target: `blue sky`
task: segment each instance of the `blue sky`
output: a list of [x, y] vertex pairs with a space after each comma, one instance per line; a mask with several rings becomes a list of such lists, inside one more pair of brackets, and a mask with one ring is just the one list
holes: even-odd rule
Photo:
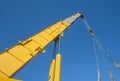
[[[96, 35], [105, 45], [112, 53], [119, 57], [120, 57], [120, 49], [119, 51], [120, 45], [119, 43], [120, 39], [120, 7], [120, 1], [118, 0], [92, 0], [94, 1], [86, 0], [34, 0], [0, 0], [0, 49], [1, 53], [5, 48], [8, 48], [12, 46], [18, 42], [19, 40], [23, 40], [36, 33], [43, 30], [45, 28], [61, 20], [66, 18], [79, 11], [81, 11], [85, 16], [92, 29], [94, 30]], [[86, 28], [81, 19], [78, 19], [70, 28], [69, 30], [65, 31], [65, 35], [62, 39], [62, 62], [61, 77], [61, 81], [97, 81], [97, 73], [96, 64], [93, 47], [92, 45], [92, 41], [89, 34], [88, 33]], [[48, 79], [50, 60], [51, 60], [53, 43], [50, 44], [50, 45], [46, 47], [46, 53], [44, 54], [40, 54], [36, 57], [26, 66], [20, 72], [16, 74], [14, 78], [20, 79], [24, 81], [47, 81]], [[101, 60], [100, 65], [100, 67], [101, 71], [102, 81], [110, 81], [105, 66]], [[113, 73], [113, 75], [116, 81], [120, 80], [119, 74], [120, 76], [120, 71], [119, 71], [110, 64], [110, 67]], [[9, 44], [6, 42], [13, 40], [16, 39], [15, 41]]]

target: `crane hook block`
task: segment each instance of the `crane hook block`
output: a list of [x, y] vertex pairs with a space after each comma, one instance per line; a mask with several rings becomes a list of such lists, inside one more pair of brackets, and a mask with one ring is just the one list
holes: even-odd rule
[[94, 33], [92, 29], [90, 29], [89, 32], [91, 36], [94, 36]]

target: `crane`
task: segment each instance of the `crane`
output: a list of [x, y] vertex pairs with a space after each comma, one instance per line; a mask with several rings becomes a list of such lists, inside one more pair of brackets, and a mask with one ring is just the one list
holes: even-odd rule
[[[3, 52], [0, 54], [0, 81], [22, 81], [20, 80], [13, 79], [13, 76], [18, 72], [28, 63], [39, 53], [43, 53], [46, 51], [43, 49], [53, 41], [56, 41], [61, 35], [62, 37], [63, 32], [70, 27], [70, 25], [76, 21], [79, 17], [84, 18], [83, 14], [80, 12], [78, 12], [73, 15], [52, 25], [48, 27], [42, 31], [38, 33], [23, 41], [19, 41], [16, 45], [10, 48], [8, 48]], [[61, 54], [57, 54], [56, 57], [56, 59], [53, 59], [51, 63], [49, 77], [49, 81], [60, 81], [60, 75], [61, 59]]]

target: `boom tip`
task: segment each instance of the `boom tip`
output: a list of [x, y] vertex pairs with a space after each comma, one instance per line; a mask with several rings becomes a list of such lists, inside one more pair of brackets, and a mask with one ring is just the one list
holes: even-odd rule
[[80, 15], [81, 18], [85, 18], [83, 14], [79, 11], [77, 12], [82, 15]]

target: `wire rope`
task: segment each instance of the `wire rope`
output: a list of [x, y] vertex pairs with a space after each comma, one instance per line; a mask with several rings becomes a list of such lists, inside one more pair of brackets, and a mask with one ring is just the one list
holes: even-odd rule
[[98, 63], [98, 61], [97, 50], [94, 39], [92, 37], [93, 42], [94, 52], [96, 59], [96, 63], [98, 76], [98, 81], [103, 81], [101, 79], [99, 66]]
[[99, 50], [102, 52], [100, 54], [102, 55], [103, 61], [106, 67], [111, 81], [115, 81], [111, 71], [105, 58], [105, 50], [96, 38], [94, 38], [96, 42], [96, 45], [97, 43]]
[[[94, 49], [95, 51], [94, 50], [96, 58], [96, 63], [98, 71], [98, 81], [101, 81], [100, 74], [100, 72], [98, 64], [98, 58], [97, 53], [96, 50], [97, 52], [95, 44], [95, 42], [101, 52], [100, 54], [101, 54], [107, 69], [109, 76], [111, 81], [115, 81], [113, 77], [112, 72], [111, 72], [109, 67], [107, 63], [105, 58], [105, 54], [106, 50], [95, 36], [93, 31], [90, 27], [85, 18], [82, 19], [85, 25], [88, 30], [88, 31], [92, 38], [93, 42]], [[110, 59], [110, 56], [107, 52], [107, 55]]]

